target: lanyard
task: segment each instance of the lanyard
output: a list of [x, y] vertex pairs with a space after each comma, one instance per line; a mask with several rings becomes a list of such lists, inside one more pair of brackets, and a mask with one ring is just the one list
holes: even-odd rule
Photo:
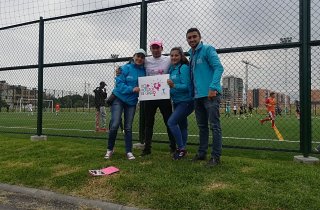
[[194, 72], [197, 59], [198, 54], [196, 53], [196, 49], [193, 53], [192, 51], [192, 57], [190, 61], [190, 76], [192, 82], [194, 78]]
[[190, 62], [190, 78], [192, 82], [193, 86], [192, 84], [192, 96], [194, 96], [196, 91], [195, 88], [194, 73], [196, 63], [198, 54], [196, 54], [196, 49], [193, 53], [192, 51], [192, 56]]

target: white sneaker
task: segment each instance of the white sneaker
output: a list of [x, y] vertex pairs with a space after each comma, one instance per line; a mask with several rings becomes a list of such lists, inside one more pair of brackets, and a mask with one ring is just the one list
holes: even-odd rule
[[127, 159], [130, 160], [134, 160], [135, 158], [132, 152], [129, 152], [125, 155], [127, 155]]
[[113, 153], [113, 150], [107, 150], [107, 152], [104, 157], [104, 159], [110, 159]]

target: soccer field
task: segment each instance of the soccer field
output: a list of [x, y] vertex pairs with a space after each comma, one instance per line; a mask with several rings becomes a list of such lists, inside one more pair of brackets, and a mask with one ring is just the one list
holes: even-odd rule
[[[299, 150], [300, 130], [299, 125], [300, 121], [296, 119], [294, 115], [289, 115], [276, 118], [276, 125], [284, 140], [280, 142], [269, 121], [262, 125], [259, 123], [259, 119], [264, 118], [265, 115], [256, 114], [251, 117], [241, 118], [233, 116], [229, 117], [221, 116], [221, 121], [223, 137], [223, 144], [229, 146], [256, 147], [262, 148], [285, 149]], [[99, 139], [107, 139], [106, 133], [95, 133], [95, 114], [93, 111], [89, 112], [71, 112], [63, 111], [56, 116], [55, 113], [47, 112], [43, 112], [43, 135], [51, 135], [74, 136]], [[32, 115], [25, 112], [0, 112], [0, 132], [21, 132], [25, 133], [36, 134], [37, 124], [37, 118], [36, 114]], [[157, 113], [155, 123], [153, 139], [157, 141], [168, 141], [167, 133], [160, 113]], [[194, 113], [189, 116], [189, 143], [198, 143], [198, 129], [196, 125]], [[316, 129], [320, 123], [320, 117], [312, 117], [312, 136], [314, 144], [320, 143], [320, 132]], [[133, 136], [134, 140], [138, 140], [139, 110], [137, 110], [133, 127]], [[119, 132], [118, 138], [123, 140], [123, 134]], [[110, 112], [107, 112], [107, 120], [110, 120]]]

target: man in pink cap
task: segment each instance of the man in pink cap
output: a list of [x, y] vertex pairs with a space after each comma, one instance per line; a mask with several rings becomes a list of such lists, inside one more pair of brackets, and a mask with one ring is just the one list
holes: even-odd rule
[[[163, 99], [159, 100], [155, 100], [145, 101], [145, 140], [144, 138], [145, 146], [141, 156], [145, 156], [151, 154], [151, 144], [152, 140], [153, 130], [157, 108], [159, 108], [161, 113], [163, 117], [163, 120], [167, 128], [167, 132], [169, 137], [170, 143], [170, 151], [175, 153], [176, 147], [175, 140], [170, 130], [167, 125], [167, 122], [172, 112], [172, 107], [170, 99]], [[161, 40], [154, 40], [150, 42], [150, 50], [153, 55], [145, 58], [145, 64], [146, 76], [151, 76], [164, 74], [168, 74], [169, 67], [171, 62], [169, 56], [163, 56], [162, 54], [163, 48], [163, 44]]]

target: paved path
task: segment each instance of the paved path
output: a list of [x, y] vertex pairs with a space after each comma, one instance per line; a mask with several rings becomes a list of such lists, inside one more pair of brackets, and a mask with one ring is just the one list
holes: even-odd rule
[[97, 200], [92, 200], [76, 197], [61, 194], [49, 191], [42, 190], [31, 188], [22, 187], [0, 183], [0, 210], [37, 210], [42, 209], [51, 210], [61, 210], [59, 209], [68, 210], [90, 210], [88, 209], [97, 210], [138, 210], [138, 208], [128, 207], [121, 205], [105, 202]]

